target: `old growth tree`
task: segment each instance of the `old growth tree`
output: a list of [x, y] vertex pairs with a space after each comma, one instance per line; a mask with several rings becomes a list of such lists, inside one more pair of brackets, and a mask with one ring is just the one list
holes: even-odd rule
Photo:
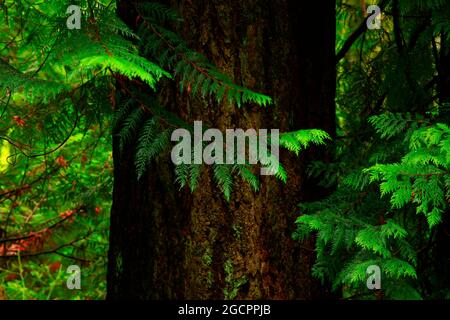
[[[300, 200], [316, 200], [326, 192], [305, 176], [305, 159], [322, 158], [326, 160], [328, 152], [319, 148], [300, 158], [286, 151], [282, 151], [281, 160], [286, 169], [288, 177], [286, 184], [270, 176], [260, 177], [259, 191], [255, 192], [249, 184], [235, 175], [230, 201], [226, 200], [219, 187], [212, 167], [204, 166], [198, 174], [198, 186], [192, 194], [187, 186], [180, 190], [168, 152], [157, 158], [138, 181], [136, 174], [134, 156], [137, 142], [133, 140], [122, 146], [117, 133], [114, 137], [114, 190], [112, 211], [108, 273], [108, 299], [128, 298], [217, 299], [227, 298], [258, 299], [312, 298], [319, 294], [309, 272], [314, 259], [311, 244], [307, 242], [300, 244], [291, 239], [293, 223], [298, 215], [297, 204]], [[261, 107], [253, 103], [245, 103], [240, 109], [235, 103], [219, 102], [211, 98], [188, 94], [195, 86], [195, 78], [181, 93], [177, 81], [161, 81], [157, 99], [162, 107], [177, 115], [188, 124], [201, 119], [207, 126], [224, 130], [228, 128], [278, 128], [283, 132], [314, 128], [323, 129], [332, 136], [335, 130], [335, 109], [334, 105], [335, 83], [335, 3], [331, 1], [324, 2], [283, 0], [217, 1], [192, 0], [177, 2], [166, 1], [181, 13], [184, 21], [174, 27], [191, 48], [204, 55], [235, 83], [270, 96], [275, 100], [272, 105]], [[119, 16], [135, 31], [153, 27], [145, 23], [135, 1], [118, 1]], [[130, 81], [120, 81], [118, 89], [129, 99], [132, 91], [147, 92], [147, 88]]]

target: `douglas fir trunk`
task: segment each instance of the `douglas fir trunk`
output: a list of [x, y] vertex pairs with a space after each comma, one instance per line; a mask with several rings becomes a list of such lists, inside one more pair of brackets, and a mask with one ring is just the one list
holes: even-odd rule
[[[173, 165], [168, 154], [152, 163], [145, 176], [137, 181], [134, 165], [132, 144], [120, 155], [117, 137], [114, 142], [115, 181], [112, 212], [108, 274], [108, 299], [308, 299], [317, 297], [319, 291], [310, 273], [314, 257], [311, 243], [298, 243], [290, 239], [298, 213], [297, 204], [302, 200], [312, 200], [323, 195], [324, 191], [305, 178], [305, 159], [326, 158], [326, 153], [318, 149], [300, 158], [282, 150], [280, 158], [288, 173], [287, 185], [271, 176], [260, 177], [261, 187], [259, 192], [254, 192], [248, 184], [236, 178], [230, 202], [226, 201], [214, 181], [211, 168], [205, 165], [196, 191], [180, 190], [174, 182]], [[194, 98], [176, 89], [176, 84], [164, 83], [159, 96], [164, 106], [192, 125], [195, 120], [202, 120], [205, 126], [221, 129], [278, 128], [282, 132], [311, 128], [323, 129], [334, 136], [335, 126], [334, 94], [335, 90], [335, 5], [332, 1], [244, 0], [185, 0], [173, 5], [180, 11], [184, 21], [178, 30], [192, 48], [204, 54], [236, 83], [274, 97], [275, 105], [263, 108], [245, 104], [241, 109], [224, 103], [219, 105], [210, 99]], [[130, 1], [120, 1], [119, 14], [133, 28], [137, 18]]]

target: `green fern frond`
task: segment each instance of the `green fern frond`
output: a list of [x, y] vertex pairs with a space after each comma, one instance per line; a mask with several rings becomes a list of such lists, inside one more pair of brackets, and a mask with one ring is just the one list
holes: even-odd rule
[[171, 131], [168, 129], [165, 130], [156, 134], [156, 136], [152, 136], [153, 132], [157, 128], [154, 128], [149, 124], [147, 129], [141, 134], [143, 134], [139, 140], [139, 142], [136, 153], [135, 162], [138, 177], [138, 181], [142, 177], [144, 173], [147, 169], [151, 161], [154, 159], [165, 150], [167, 149], [170, 144], [170, 137]]
[[285, 133], [280, 135], [280, 146], [284, 147], [297, 155], [303, 150], [307, 148], [312, 144], [319, 145], [325, 145], [326, 141], [332, 138], [324, 131], [316, 129], [309, 129], [307, 130], [300, 130], [298, 131]]
[[243, 179], [245, 181], [250, 184], [250, 185], [255, 192], [259, 191], [259, 181], [258, 177], [254, 175], [247, 165], [243, 165], [237, 164], [239, 165], [235, 165], [235, 167], [239, 174]]
[[121, 152], [123, 152], [125, 145], [130, 142], [135, 135], [138, 129], [144, 118], [144, 111], [140, 108], [135, 108], [129, 115], [123, 123], [120, 132], [118, 133], [119, 139], [119, 147]]
[[177, 61], [174, 67], [174, 74], [180, 77], [180, 87], [181, 91], [188, 91], [189, 94], [196, 95], [200, 92], [203, 97], [210, 96], [214, 96], [218, 104], [227, 99], [229, 103], [236, 103], [239, 108], [245, 103], [254, 103], [260, 106], [267, 106], [272, 104], [272, 100], [269, 96], [258, 93], [236, 84], [227, 76], [214, 67], [204, 56], [190, 49], [184, 41], [177, 35], [173, 32], [158, 25], [150, 20], [140, 26], [139, 33], [142, 39], [141, 45], [146, 53], [158, 58], [164, 53], [163, 58], [158, 61], [162, 63], [167, 62], [167, 66], [171, 66]]
[[189, 171], [189, 185], [191, 192], [194, 192], [198, 184], [198, 183], [202, 169], [202, 165], [192, 164], [190, 165], [188, 165]]
[[135, 161], [136, 170], [139, 180], [143, 174], [146, 170], [155, 154], [156, 150], [153, 145], [156, 137], [159, 132], [159, 118], [153, 117], [145, 122], [139, 133], [138, 141], [136, 150]]
[[214, 177], [215, 179], [220, 188], [223, 193], [226, 200], [230, 202], [231, 196], [233, 182], [232, 173], [232, 167], [231, 165], [219, 164], [215, 164], [213, 165]]

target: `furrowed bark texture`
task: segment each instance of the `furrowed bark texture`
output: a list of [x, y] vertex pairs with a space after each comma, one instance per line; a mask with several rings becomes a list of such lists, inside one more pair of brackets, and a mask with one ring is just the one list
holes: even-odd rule
[[[305, 178], [305, 159], [327, 158], [327, 153], [317, 148], [301, 159], [282, 150], [281, 159], [289, 174], [286, 185], [271, 176], [260, 177], [261, 190], [255, 193], [248, 184], [237, 178], [229, 204], [224, 198], [213, 178], [212, 168], [204, 167], [197, 191], [177, 190], [169, 153], [155, 161], [144, 177], [138, 182], [135, 175], [133, 146], [128, 146], [121, 156], [118, 150], [118, 140], [114, 138], [115, 181], [112, 212], [108, 276], [108, 299], [309, 299], [317, 297], [320, 293], [316, 282], [312, 280], [310, 269], [314, 261], [311, 242], [299, 243], [291, 239], [295, 220], [299, 213], [296, 205], [302, 200], [312, 200], [322, 196], [324, 191]], [[237, 83], [272, 96], [275, 102], [275, 106], [263, 107], [245, 105], [241, 108], [226, 103], [218, 104], [212, 99], [194, 98], [175, 89], [176, 84], [164, 83], [161, 87], [160, 99], [163, 105], [191, 124], [195, 120], [202, 120], [204, 125], [222, 130], [229, 128], [278, 128], [282, 132], [310, 128], [322, 128], [334, 136], [335, 126], [335, 108], [334, 104], [335, 82], [334, 54], [335, 46], [335, 9], [333, 1], [238, 0], [186, 0], [169, 3], [182, 12], [184, 21], [179, 30], [191, 47], [204, 54]], [[120, 1], [119, 12], [127, 24], [134, 25], [136, 17], [129, 1]]]

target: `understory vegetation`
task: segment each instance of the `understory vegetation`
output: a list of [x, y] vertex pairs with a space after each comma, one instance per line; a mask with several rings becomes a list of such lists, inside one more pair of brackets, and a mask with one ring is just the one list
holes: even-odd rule
[[[240, 85], [190, 46], [176, 31], [183, 18], [178, 11], [156, 2], [142, 2], [135, 6], [138, 27], [134, 30], [118, 17], [116, 1], [102, 0], [62, 1], [4, 0], [0, 5], [0, 299], [105, 299], [114, 163], [111, 140], [119, 139], [123, 153], [126, 145], [133, 145], [135, 181], [141, 181], [152, 168], [152, 161], [161, 157], [169, 162], [172, 132], [179, 127], [193, 132], [193, 125], [165, 108], [158, 94], [166, 83], [175, 83], [177, 89], [187, 95], [239, 110], [246, 108], [272, 109], [277, 102], [261, 90]], [[450, 299], [450, 79], [450, 2], [445, 0], [405, 0], [379, 1], [382, 12], [381, 29], [370, 30], [365, 27], [367, 14], [359, 1], [337, 0], [336, 5], [336, 84], [336, 136], [323, 130], [307, 128], [280, 133], [280, 147], [300, 159], [311, 147], [332, 150], [332, 161], [311, 161], [307, 173], [331, 193], [320, 201], [299, 203], [292, 237], [295, 241], [314, 240], [315, 262], [310, 274], [340, 299]], [[242, 178], [255, 193], [260, 192], [260, 178], [252, 164], [213, 164], [214, 185], [227, 203], [236, 196], [235, 181]], [[193, 163], [174, 166], [174, 184], [195, 194], [205, 166]], [[271, 169], [274, 178], [284, 184], [291, 178], [281, 160], [270, 154], [261, 166]], [[226, 260], [226, 299], [233, 299], [247, 278], [233, 279], [233, 262]], [[367, 268], [374, 265], [381, 268], [382, 290], [367, 291]], [[66, 285], [69, 265], [81, 266], [82, 290], [70, 290]], [[67, 9], [72, 3], [81, 7], [81, 29], [69, 30]]]

